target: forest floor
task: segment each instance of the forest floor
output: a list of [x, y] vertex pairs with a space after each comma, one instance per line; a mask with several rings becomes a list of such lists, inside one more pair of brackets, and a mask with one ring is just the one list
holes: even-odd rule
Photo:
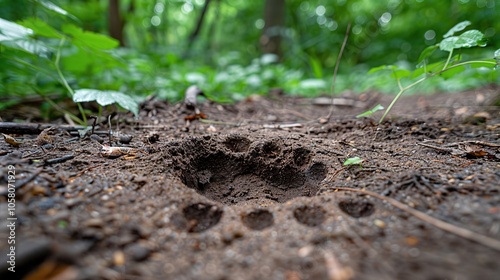
[[[277, 90], [268, 97], [254, 96], [231, 106], [205, 102], [198, 107], [208, 118], [187, 123], [184, 118], [191, 114], [184, 106], [151, 99], [142, 104], [139, 119], [124, 113], [113, 118], [114, 135], [110, 140], [105, 123], [97, 128], [94, 135], [80, 139], [65, 127], [54, 124], [54, 129], [28, 134], [2, 129], [3, 133], [23, 142], [18, 148], [0, 140], [1, 175], [0, 180], [0, 227], [1, 279], [203, 279], [498, 279], [500, 271], [500, 107], [490, 105], [500, 97], [500, 87], [493, 86], [465, 92], [402, 97], [384, 124], [376, 125], [380, 112], [372, 119], [354, 117], [379, 103], [388, 105], [392, 97], [375, 93], [338, 96], [330, 121], [321, 120], [331, 110], [322, 99], [308, 99], [281, 95]], [[9, 214], [7, 200], [9, 179], [15, 186], [15, 274], [7, 270], [10, 247], [7, 241], [12, 229], [5, 226]], [[343, 165], [344, 160], [359, 156], [362, 165]], [[15, 182], [8, 178], [9, 171], [15, 171]], [[2, 121], [10, 120], [6, 112]]]

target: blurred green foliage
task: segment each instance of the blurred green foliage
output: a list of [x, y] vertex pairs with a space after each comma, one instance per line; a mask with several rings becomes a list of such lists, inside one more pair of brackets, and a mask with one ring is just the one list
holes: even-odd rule
[[[441, 41], [447, 30], [459, 22], [469, 19], [472, 28], [481, 30], [488, 41], [488, 47], [466, 50], [460, 54], [464, 60], [474, 57], [493, 58], [492, 53], [500, 47], [500, 22], [498, 18], [500, 4], [493, 0], [457, 0], [441, 1], [419, 0], [389, 0], [383, 1], [361, 0], [314, 0], [308, 1], [286, 0], [286, 25], [277, 31], [282, 38], [283, 58], [261, 54], [259, 41], [264, 23], [264, 1], [228, 0], [212, 0], [200, 33], [191, 46], [188, 39], [195, 26], [205, 0], [120, 0], [120, 10], [124, 23], [125, 48], [116, 48], [116, 42], [101, 48], [107, 37], [109, 0], [0, 0], [0, 18], [34, 30], [28, 41], [38, 47], [37, 53], [15, 48], [0, 39], [0, 96], [17, 97], [4, 100], [0, 109], [28, 95], [66, 92], [49, 61], [54, 61], [60, 40], [59, 36], [65, 36], [71, 39], [61, 46], [61, 68], [70, 86], [75, 89], [90, 88], [123, 92], [133, 96], [157, 95], [168, 100], [179, 100], [187, 86], [195, 83], [214, 99], [221, 101], [230, 101], [255, 93], [266, 93], [270, 88], [280, 87], [290, 94], [313, 95], [330, 92], [331, 76], [348, 23], [352, 22], [352, 31], [342, 60], [335, 92], [377, 90], [396, 93], [398, 89], [392, 78], [382, 73], [367, 75], [369, 68], [384, 64], [393, 64], [402, 69], [414, 70], [422, 50]], [[460, 73], [449, 79], [438, 77], [412, 90], [426, 92], [446, 90], [451, 91], [500, 82], [499, 72], [473, 68]], [[99, 49], [92, 43], [99, 40]], [[447, 59], [443, 52], [441, 59]]]

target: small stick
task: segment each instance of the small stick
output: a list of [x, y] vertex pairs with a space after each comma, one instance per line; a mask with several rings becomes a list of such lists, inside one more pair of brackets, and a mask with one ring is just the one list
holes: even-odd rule
[[108, 121], [109, 133], [108, 131], [109, 142], [111, 145], [112, 141], [112, 132], [111, 119], [111, 115], [108, 115]]
[[333, 77], [331, 92], [332, 98], [332, 102], [329, 114], [326, 118], [326, 122], [328, 122], [333, 114], [334, 108], [334, 92], [337, 73], [340, 63], [341, 58], [348, 39], [351, 25], [351, 22], [349, 22], [346, 31], [345, 37], [340, 50], [339, 53], [335, 66]]
[[417, 143], [417, 145], [418, 145], [430, 148], [443, 152], [449, 153], [453, 155], [459, 155], [464, 153], [460, 150], [451, 148], [435, 146], [433, 145], [422, 143]]
[[264, 124], [263, 127], [265, 128], [282, 129], [291, 128], [302, 127], [303, 125], [299, 123], [293, 123], [291, 124]]
[[238, 127], [242, 125], [239, 123], [228, 122], [218, 121], [213, 120], [205, 119], [200, 118], [199, 121], [203, 123], [211, 124], [222, 125], [228, 125]]
[[79, 126], [65, 125], [55, 126], [52, 124], [38, 124], [28, 123], [24, 124], [22, 123], [4, 122], [0, 122], [0, 133], [11, 134], [39, 134], [45, 129], [51, 127], [55, 127], [56, 129], [70, 131], [76, 131], [81, 130], [85, 128], [84, 126]]
[[69, 155], [65, 155], [59, 158], [49, 159], [45, 161], [44, 165], [48, 165], [60, 163], [70, 160], [74, 158], [74, 155], [72, 154], [67, 154]]
[[[18, 181], [14, 188], [17, 189], [15, 190], [19, 189], [34, 179], [41, 173], [43, 169], [42, 168], [38, 168], [40, 169], [35, 170], [35, 172], [29, 177], [21, 181]], [[8, 189], [6, 189], [1, 192], [0, 191], [0, 196], [6, 196], [8, 193]]]
[[95, 116], [90, 116], [89, 119], [93, 119], [92, 130], [91, 129], [91, 134], [94, 134], [95, 127], [96, 125], [97, 117]]
[[467, 229], [456, 226], [433, 217], [412, 208], [407, 205], [400, 202], [394, 199], [387, 197], [381, 195], [370, 191], [359, 189], [348, 188], [340, 187], [334, 187], [335, 190], [356, 192], [371, 196], [381, 200], [389, 203], [395, 207], [414, 216], [415, 217], [444, 231], [451, 233], [468, 240], [474, 242], [478, 243], [495, 250], [500, 251], [500, 241], [495, 239], [472, 231]]
[[447, 147], [450, 147], [457, 146], [465, 144], [473, 144], [485, 146], [494, 147], [500, 147], [500, 144], [493, 143], [481, 141], [475, 140], [470, 140], [468, 141], [456, 142], [444, 145]]

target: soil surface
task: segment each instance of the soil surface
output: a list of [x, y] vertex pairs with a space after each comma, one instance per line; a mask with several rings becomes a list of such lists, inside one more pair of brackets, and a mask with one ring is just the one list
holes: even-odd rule
[[[377, 126], [380, 111], [372, 118], [354, 118], [379, 103], [388, 106], [392, 97], [374, 93], [335, 97], [332, 118], [325, 120], [330, 110], [323, 99], [306, 99], [282, 95], [278, 90], [266, 97], [254, 96], [231, 106], [204, 101], [198, 107], [207, 119], [186, 122], [185, 117], [194, 113], [182, 105], [151, 99], [142, 104], [139, 119], [123, 113], [111, 118], [113, 137], [108, 137], [107, 121], [99, 122], [93, 134], [80, 138], [70, 128], [54, 123], [52, 129], [27, 133], [3, 128], [2, 132], [23, 143], [16, 147], [0, 139], [0, 221], [1, 279], [234, 279], [498, 279], [500, 272], [500, 108], [492, 105], [500, 96], [500, 87], [494, 86], [467, 92], [403, 97], [396, 105], [387, 121]], [[15, 217], [15, 274], [8, 271], [9, 237], [13, 233], [7, 225], [10, 209]], [[9, 182], [16, 187], [14, 210], [8, 206]], [[359, 157], [361, 164], [343, 165], [345, 159]], [[2, 115], [4, 123], [16, 117], [15, 110]]]

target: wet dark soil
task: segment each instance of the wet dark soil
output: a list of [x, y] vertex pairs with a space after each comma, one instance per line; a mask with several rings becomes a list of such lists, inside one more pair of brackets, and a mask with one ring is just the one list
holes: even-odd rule
[[[208, 119], [185, 122], [184, 117], [191, 114], [184, 106], [151, 99], [142, 104], [139, 119], [123, 113], [113, 117], [113, 138], [101, 133], [108, 129], [104, 120], [93, 135], [82, 138], [54, 123], [55, 128], [42, 134], [8, 134], [23, 143], [17, 148], [1, 140], [0, 214], [3, 225], [9, 221], [8, 188], [9, 179], [15, 186], [15, 274], [7, 270], [8, 238], [12, 233], [6, 225], [0, 228], [1, 279], [52, 279], [424, 279], [498, 279], [500, 270], [500, 107], [492, 105], [500, 95], [500, 88], [494, 86], [467, 92], [403, 97], [384, 123], [377, 125], [380, 112], [372, 118], [354, 118], [378, 103], [388, 106], [391, 97], [373, 93], [338, 97], [342, 106], [335, 106], [330, 120], [324, 121], [331, 107], [317, 104], [323, 101], [278, 95], [252, 97], [231, 106], [205, 101], [199, 107]], [[400, 210], [386, 200], [342, 188], [370, 191], [400, 202], [421, 213], [475, 233], [467, 239], [452, 230], [443, 230], [409, 212]], [[356, 157], [362, 160], [360, 164], [344, 165], [344, 160]], [[13, 121], [13, 114], [2, 115], [3, 121]], [[122, 148], [110, 156], [108, 146]], [[9, 178], [9, 170], [15, 170], [15, 182]], [[480, 242], [481, 237], [489, 237], [492, 243]]]

